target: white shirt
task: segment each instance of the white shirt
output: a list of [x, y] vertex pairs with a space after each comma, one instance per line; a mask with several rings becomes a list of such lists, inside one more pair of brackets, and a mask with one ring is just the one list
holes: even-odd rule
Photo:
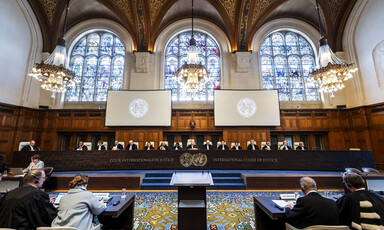
[[98, 150], [101, 150], [101, 145], [99, 145], [98, 148]]
[[132, 150], [132, 145], [130, 145], [129, 148], [129, 150]]
[[34, 147], [30, 145], [31, 150], [29, 151], [35, 151]]
[[252, 145], [252, 150], [255, 150], [255, 145]]
[[207, 144], [207, 150], [210, 150], [210, 147], [209, 146], [211, 145]]

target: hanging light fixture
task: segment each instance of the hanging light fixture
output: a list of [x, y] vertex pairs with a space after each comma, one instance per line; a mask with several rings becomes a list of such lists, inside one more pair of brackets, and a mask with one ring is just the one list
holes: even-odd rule
[[343, 89], [345, 86], [343, 82], [353, 77], [352, 74], [359, 69], [355, 67], [354, 68], [354, 64], [350, 64], [338, 58], [332, 51], [328, 44], [328, 41], [325, 37], [322, 30], [322, 26], [319, 9], [319, 4], [318, 0], [316, 0], [316, 7], [318, 18], [320, 34], [319, 51], [318, 68], [311, 73], [309, 80], [314, 83], [318, 86], [320, 92], [330, 93], [332, 98], [334, 96], [333, 92]]
[[207, 72], [205, 66], [200, 63], [198, 65], [198, 51], [196, 45], [196, 40], [194, 39], [193, 22], [194, 17], [193, 12], [194, 7], [193, 4], [193, 0], [192, 1], [192, 33], [191, 38], [189, 42], [188, 55], [188, 62], [185, 62], [177, 72], [176, 78], [180, 85], [182, 85], [184, 90], [186, 90], [193, 97], [195, 92], [202, 90], [208, 81]]
[[74, 76], [73, 72], [65, 67], [66, 53], [66, 42], [63, 37], [66, 30], [67, 18], [69, 7], [69, 0], [67, 0], [65, 19], [64, 23], [62, 36], [58, 40], [57, 46], [52, 53], [46, 60], [36, 64], [32, 71], [30, 75], [42, 83], [40, 87], [46, 90], [52, 91], [53, 93], [58, 92], [64, 92], [67, 90], [67, 86], [74, 86], [75, 84]]

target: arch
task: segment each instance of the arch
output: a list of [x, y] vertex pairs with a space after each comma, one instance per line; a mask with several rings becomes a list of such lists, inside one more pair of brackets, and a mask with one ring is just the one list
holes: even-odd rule
[[[124, 27], [116, 22], [106, 19], [89, 19], [91, 20], [84, 21], [78, 24], [73, 27], [65, 34], [65, 38], [67, 42], [67, 56], [69, 56], [77, 43], [86, 35], [96, 31], [102, 31], [106, 32], [111, 33], [117, 36], [123, 44], [125, 48], [125, 57], [124, 62], [127, 63], [131, 63], [132, 58], [130, 54], [134, 51], [134, 43], [132, 37]], [[124, 67], [124, 72], [122, 85], [122, 89], [127, 89], [129, 83], [128, 79], [130, 75], [131, 67], [129, 64], [125, 64]], [[64, 103], [64, 99], [65, 95], [63, 94], [61, 99], [61, 103]], [[67, 66], [69, 66], [70, 58], [67, 58]], [[79, 103], [85, 103], [83, 102], [76, 102]], [[89, 103], [95, 103], [93, 102], [86, 102]], [[70, 101], [65, 103], [71, 103]]]

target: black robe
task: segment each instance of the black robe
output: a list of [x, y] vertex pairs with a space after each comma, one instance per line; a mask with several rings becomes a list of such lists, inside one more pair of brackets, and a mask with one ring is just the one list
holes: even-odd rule
[[[358, 225], [364, 224], [379, 225], [384, 225], [384, 198], [369, 191], [364, 190], [360, 190], [350, 193], [346, 194], [337, 200], [338, 210], [339, 208], [339, 214], [340, 224], [346, 225], [351, 227], [353, 222]], [[382, 218], [378, 219], [361, 218], [361, 213], [376, 213]], [[361, 207], [360, 201], [369, 201], [374, 207]]]
[[50, 203], [48, 194], [35, 188], [35, 187], [29, 185], [25, 185], [11, 191], [2, 197], [0, 201], [0, 226], [3, 227], [13, 228], [18, 230], [35, 229], [38, 227], [47, 227], [51, 226], [51, 223], [56, 216], [57, 212], [56, 208]]

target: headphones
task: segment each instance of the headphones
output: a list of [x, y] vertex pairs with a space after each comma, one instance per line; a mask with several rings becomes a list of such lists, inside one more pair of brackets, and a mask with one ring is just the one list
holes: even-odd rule
[[343, 180], [347, 188], [348, 188], [352, 187], [349, 179], [349, 173], [347, 172], [346, 171], [343, 175]]
[[38, 184], [40, 181], [40, 177], [37, 176], [37, 175], [30, 173], [31, 174], [27, 174], [33, 176], [35, 179], [35, 184]]

